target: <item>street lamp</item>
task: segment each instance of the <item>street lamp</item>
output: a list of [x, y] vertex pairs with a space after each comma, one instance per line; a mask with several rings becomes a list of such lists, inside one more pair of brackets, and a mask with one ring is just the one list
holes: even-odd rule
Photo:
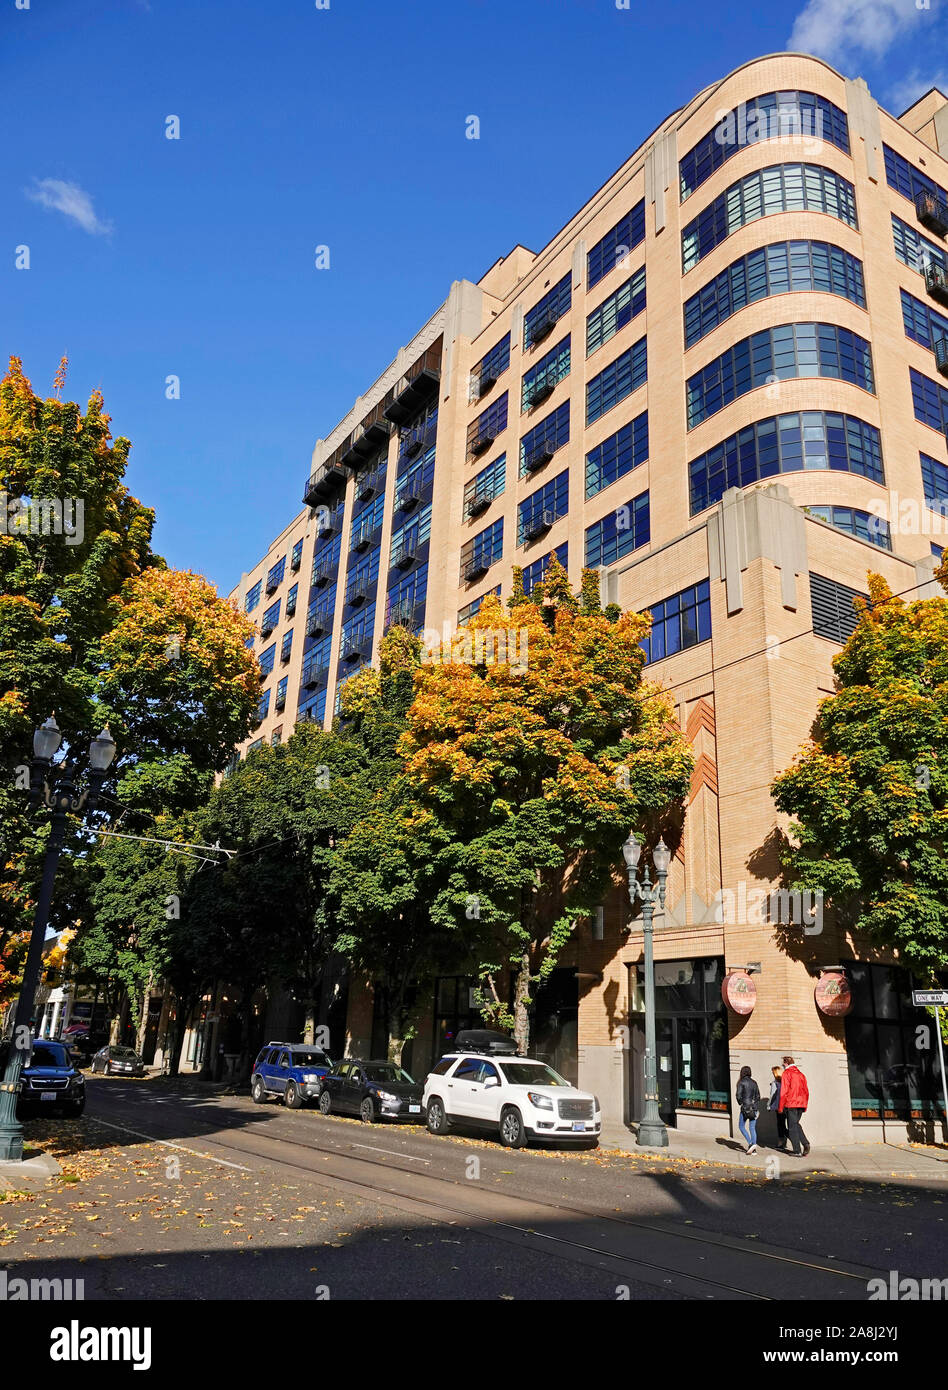
[[15, 1115], [22, 1071], [30, 1061], [34, 1002], [39, 979], [56, 871], [65, 836], [68, 816], [91, 813], [96, 807], [104, 779], [117, 749], [107, 728], [91, 741], [89, 749], [88, 787], [78, 791], [76, 784], [78, 769], [68, 761], [54, 767], [52, 760], [63, 741], [53, 713], [34, 734], [30, 776], [30, 799], [33, 807], [43, 802], [52, 810], [50, 831], [25, 967], [14, 1019], [12, 1042], [0, 1091], [0, 1161], [21, 1161], [23, 1156], [23, 1130]]
[[653, 951], [653, 914], [656, 903], [663, 909], [665, 900], [665, 883], [672, 853], [661, 838], [652, 855], [657, 881], [653, 886], [650, 880], [649, 867], [645, 863], [643, 880], [639, 880], [637, 871], [643, 847], [632, 831], [622, 847], [628, 874], [630, 903], [634, 906], [637, 898], [642, 904], [644, 947], [645, 1013], [646, 1040], [645, 1057], [645, 1104], [643, 1117], [639, 1124], [637, 1141], [640, 1146], [667, 1147], [669, 1142], [667, 1129], [660, 1116], [657, 1075], [655, 992]]

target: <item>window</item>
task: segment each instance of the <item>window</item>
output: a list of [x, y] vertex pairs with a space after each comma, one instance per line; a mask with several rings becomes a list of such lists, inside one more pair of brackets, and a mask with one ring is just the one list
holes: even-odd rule
[[285, 707], [288, 682], [288, 676], [284, 676], [278, 683], [276, 690], [275, 706], [277, 711], [282, 711]]
[[902, 156], [886, 145], [883, 145], [884, 160], [887, 180], [888, 184], [903, 196], [914, 202], [919, 195], [924, 192], [932, 193], [943, 202], [948, 202], [948, 192], [912, 165]]
[[591, 424], [645, 383], [647, 376], [647, 355], [646, 338], [642, 337], [600, 373], [589, 381], [586, 388], [586, 425]]
[[273, 670], [275, 658], [276, 644], [274, 643], [259, 655], [259, 662], [260, 670], [264, 675], [268, 674]]
[[245, 612], [250, 613], [258, 606], [260, 599], [262, 585], [262, 581], [258, 581], [247, 593], [245, 599]]
[[645, 268], [643, 267], [627, 280], [595, 310], [586, 317], [586, 356], [590, 355], [609, 340], [636, 317], [646, 307], [646, 289]]
[[472, 394], [475, 399], [487, 392], [490, 388], [508, 368], [510, 357], [510, 334], [508, 333], [491, 349], [486, 353], [473, 369], [471, 375]]
[[936, 1047], [919, 1048], [918, 1029], [927, 1016], [912, 1005], [911, 989], [926, 986], [928, 981], [914, 980], [905, 967], [854, 961], [846, 963], [854, 1006], [844, 1020], [851, 1109], [853, 1119], [889, 1119], [906, 1121], [937, 1118], [944, 1110]]
[[261, 694], [258, 706], [257, 717], [257, 723], [261, 722], [268, 716], [270, 701], [270, 690], [268, 689]]
[[315, 584], [324, 579], [327, 580], [334, 576], [341, 556], [341, 526], [336, 528], [335, 533], [329, 541], [316, 547], [311, 573], [311, 584]]
[[503, 493], [505, 488], [506, 454], [501, 454], [496, 460], [480, 471], [465, 485], [463, 497], [463, 516], [467, 518], [476, 515], [487, 508], [492, 500]]
[[649, 446], [648, 435], [648, 414], [646, 410], [603, 441], [586, 455], [585, 496], [590, 498], [628, 473], [648, 459]]
[[541, 582], [554, 556], [565, 569], [568, 564], [568, 543], [564, 543], [546, 555], [532, 562], [522, 569], [522, 585], [525, 596], [529, 596], [537, 584]]
[[274, 728], [271, 734], [271, 746], [278, 746], [282, 741], [282, 727], [280, 726]]
[[558, 449], [569, 441], [569, 401], [567, 400], [520, 439], [520, 477], [524, 476], [549, 460]]
[[782, 164], [755, 171], [732, 185], [682, 230], [682, 268], [685, 273], [737, 229], [764, 216], [783, 211], [813, 211], [824, 212], [855, 228], [857, 224], [854, 188], [847, 180], [822, 166], [807, 164]]
[[884, 483], [884, 476], [880, 433], [875, 427], [855, 417], [837, 413], [814, 411], [790, 413], [758, 421], [743, 428], [691, 462], [689, 466], [692, 515], [720, 500], [726, 490], [733, 487], [742, 488], [775, 474], [813, 468], [852, 472], [878, 483]]
[[945, 250], [923, 236], [912, 226], [904, 222], [892, 213], [892, 222], [895, 253], [902, 262], [922, 274], [927, 265], [936, 264], [944, 270], [948, 269], [948, 257]]
[[295, 572], [300, 569], [304, 542], [301, 537], [294, 545], [292, 549], [291, 562], [291, 570]]
[[435, 467], [435, 449], [433, 445], [409, 464], [400, 463], [396, 484], [394, 507], [396, 511], [407, 511], [418, 504], [426, 489], [430, 489], [433, 483]]
[[508, 413], [508, 394], [505, 392], [473, 421], [467, 430], [467, 454], [469, 458], [476, 457], [487, 449], [490, 445], [507, 427]]
[[541, 340], [570, 309], [572, 275], [568, 273], [524, 315], [523, 332], [523, 347], [526, 348]]
[[830, 142], [848, 154], [850, 150], [847, 118], [843, 111], [823, 97], [804, 91], [782, 91], [763, 94], [731, 111], [680, 160], [680, 194], [682, 203], [731, 157], [745, 148], [761, 141], [789, 136]]
[[363, 549], [377, 541], [383, 518], [385, 500], [384, 495], [380, 495], [370, 502], [353, 516], [350, 535], [350, 549]]
[[535, 406], [542, 399], [551, 394], [556, 385], [570, 373], [570, 337], [568, 336], [536, 362], [524, 375], [522, 380], [521, 403], [521, 413]]
[[297, 722], [313, 722], [321, 725], [325, 718], [327, 691], [323, 689], [313, 694], [310, 694], [307, 699], [298, 705]]
[[371, 653], [375, 620], [375, 603], [373, 602], [359, 609], [357, 613], [346, 621], [341, 628], [339, 650], [340, 660], [348, 665], [356, 663], [355, 670], [368, 661]]
[[426, 596], [428, 572], [428, 566], [425, 562], [397, 581], [388, 591], [385, 625], [387, 627], [396, 623], [413, 630], [423, 623], [423, 608]]
[[380, 562], [380, 548], [375, 546], [365, 559], [349, 566], [345, 596], [345, 603], [350, 605], [364, 601], [378, 577]]
[[400, 557], [405, 557], [408, 551], [416, 555], [419, 549], [430, 537], [432, 514], [432, 504], [428, 503], [417, 515], [410, 515], [400, 526], [393, 530], [391, 540], [389, 566], [398, 565]]
[[859, 619], [853, 604], [856, 598], [866, 599], [866, 595], [841, 583], [811, 572], [809, 576], [812, 614], [812, 626], [815, 635], [843, 644], [857, 627]]
[[641, 641], [647, 664], [711, 639], [711, 619], [709, 581], [703, 580], [697, 584], [681, 591], [656, 604], [647, 606], [652, 618], [651, 632]]
[[261, 747], [263, 743], [263, 738], [260, 737], [253, 740], [247, 747], [247, 756]]
[[944, 513], [948, 502], [948, 467], [934, 458], [924, 453], [919, 453], [925, 500], [928, 507], [937, 512]]
[[310, 649], [306, 654], [301, 674], [301, 685], [304, 692], [317, 688], [325, 684], [331, 657], [332, 643], [332, 635], [327, 635], [320, 638]]
[[692, 429], [739, 397], [756, 388], [773, 382], [798, 377], [828, 377], [842, 380], [874, 393], [874, 384], [870, 344], [857, 334], [836, 325], [819, 323], [795, 323], [764, 330], [738, 342], [689, 379], [686, 384], [687, 426]]
[[643, 199], [632, 208], [587, 254], [587, 289], [591, 289], [626, 258], [628, 254], [645, 239], [645, 203]]
[[298, 595], [298, 584], [294, 584], [288, 592], [286, 597], [285, 616], [288, 618], [294, 617], [296, 611]]
[[285, 573], [286, 563], [286, 557], [284, 556], [270, 568], [267, 575], [266, 588], [268, 594], [273, 593], [282, 581]]
[[485, 598], [490, 595], [500, 596], [501, 586], [497, 585], [463, 607], [458, 611], [457, 626], [462, 627], [479, 611]]
[[462, 547], [460, 561], [461, 582], [472, 582], [480, 576], [472, 571], [484, 571], [502, 558], [503, 548], [503, 517], [496, 521], [473, 537]]
[[645, 491], [625, 505], [619, 507], [585, 530], [585, 564], [588, 569], [612, 564], [648, 542], [650, 538], [649, 493]]
[[278, 600], [264, 611], [261, 621], [261, 626], [260, 631], [263, 638], [277, 626], [279, 620], [280, 606], [280, 600]]
[[920, 421], [942, 432], [948, 429], [948, 390], [918, 372], [914, 368], [910, 368], [910, 379], [915, 416]]
[[857, 538], [891, 551], [891, 539], [888, 523], [880, 517], [851, 507], [828, 505], [811, 505], [806, 507], [807, 512], [837, 529]]
[[866, 308], [863, 268], [860, 260], [833, 244], [814, 241], [785, 241], [758, 248], [735, 261], [689, 299], [684, 306], [685, 347], [690, 347], [719, 324], [751, 303], [766, 297], [797, 291], [818, 291], [843, 296], [861, 307]]
[[281, 664], [285, 664], [289, 659], [291, 653], [293, 636], [293, 630], [285, 632], [282, 639], [280, 660]]
[[533, 528], [543, 526], [547, 529], [559, 519], [567, 514], [568, 504], [569, 472], [564, 470], [520, 503], [518, 509], [518, 546], [539, 538], [540, 532], [533, 536], [529, 534]]
[[940, 338], [948, 340], [948, 319], [935, 311], [928, 305], [918, 300], [902, 288], [900, 292], [904, 326], [906, 335], [930, 351], [934, 351], [935, 341]]
[[[659, 1056], [666, 1059], [658, 1073], [658, 1102], [660, 1115], [673, 1122], [677, 1111], [691, 1109], [728, 1114], [731, 1083], [729, 1072], [727, 1011], [720, 995], [725, 963], [722, 957], [659, 961], [655, 967], [656, 1032]], [[644, 992], [644, 966], [630, 965], [630, 992], [641, 1002]], [[643, 1005], [639, 1004], [636, 1028], [641, 1030]]]

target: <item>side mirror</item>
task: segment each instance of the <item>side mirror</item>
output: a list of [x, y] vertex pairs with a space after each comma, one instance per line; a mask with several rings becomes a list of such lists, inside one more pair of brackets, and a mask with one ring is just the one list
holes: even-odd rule
[[485, 1085], [487, 1088], [500, 1086], [499, 1078], [492, 1076], [486, 1079]]

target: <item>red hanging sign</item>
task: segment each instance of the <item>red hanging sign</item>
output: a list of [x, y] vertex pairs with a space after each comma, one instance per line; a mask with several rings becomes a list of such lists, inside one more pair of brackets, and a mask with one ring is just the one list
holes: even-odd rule
[[757, 1001], [757, 989], [753, 978], [743, 971], [736, 971], [726, 975], [722, 982], [721, 992], [724, 1003], [734, 1012], [743, 1016], [749, 1015], [753, 1010]]
[[814, 994], [815, 1001], [819, 1010], [827, 1016], [838, 1017], [847, 1015], [853, 1007], [853, 1000], [851, 988], [845, 973], [838, 971], [824, 971], [815, 987]]

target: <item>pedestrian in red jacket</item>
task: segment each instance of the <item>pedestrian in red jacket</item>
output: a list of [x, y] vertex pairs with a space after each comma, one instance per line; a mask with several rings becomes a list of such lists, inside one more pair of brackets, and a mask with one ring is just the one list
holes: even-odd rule
[[779, 1106], [779, 1111], [786, 1116], [788, 1133], [794, 1156], [807, 1156], [810, 1151], [810, 1145], [800, 1123], [802, 1115], [808, 1107], [808, 1089], [805, 1076], [795, 1064], [792, 1056], [784, 1056], [783, 1060], [784, 1070], [781, 1078]]

